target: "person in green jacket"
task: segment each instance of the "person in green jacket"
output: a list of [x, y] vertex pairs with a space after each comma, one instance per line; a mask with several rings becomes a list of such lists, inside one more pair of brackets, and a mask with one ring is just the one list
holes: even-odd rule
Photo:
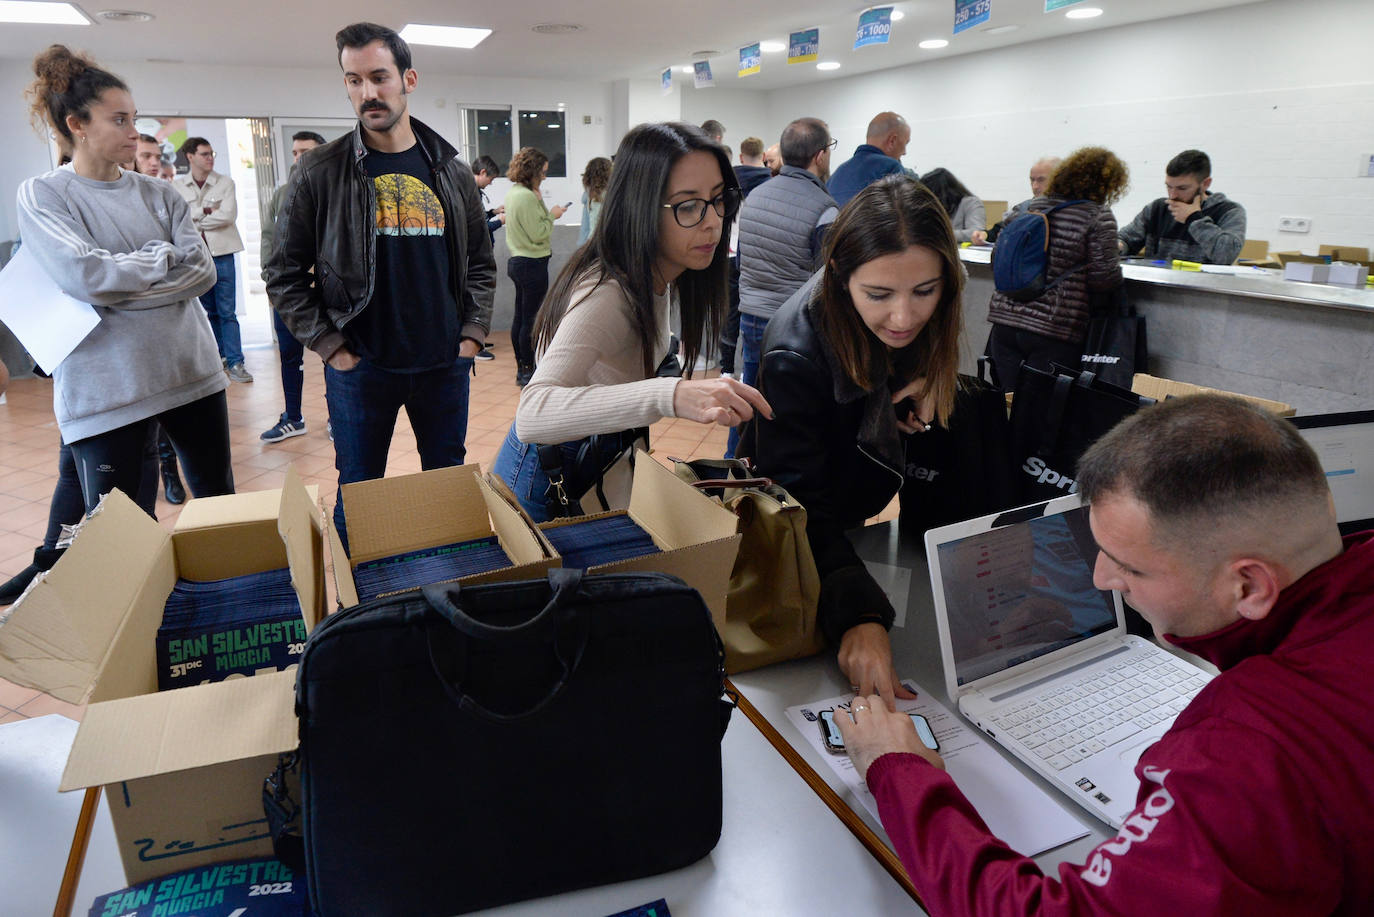
[[548, 171], [548, 157], [534, 147], [523, 147], [512, 157], [507, 176], [514, 185], [505, 198], [507, 244], [510, 251], [507, 272], [515, 287], [515, 310], [511, 335], [517, 361], [517, 384], [523, 387], [533, 374], [535, 361], [531, 336], [536, 315], [548, 288], [548, 266], [551, 254], [552, 223], [563, 215], [567, 206], [546, 207], [539, 193], [540, 186]]

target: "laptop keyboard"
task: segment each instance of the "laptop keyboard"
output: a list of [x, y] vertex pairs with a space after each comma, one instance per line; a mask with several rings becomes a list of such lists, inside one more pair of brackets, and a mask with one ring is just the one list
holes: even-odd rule
[[1058, 685], [1050, 691], [1008, 707], [990, 718], [991, 722], [1016, 739], [1056, 770], [1061, 770], [1158, 723], [1173, 719], [1209, 680], [1205, 673], [1180, 668], [1156, 652], [1084, 674], [1078, 681]]

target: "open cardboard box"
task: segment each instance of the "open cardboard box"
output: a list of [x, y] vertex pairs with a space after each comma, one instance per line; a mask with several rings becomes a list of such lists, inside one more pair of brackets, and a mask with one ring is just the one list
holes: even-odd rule
[[1279, 416], [1288, 417], [1296, 414], [1296, 410], [1288, 404], [1245, 394], [1230, 392], [1136, 372], [1133, 378], [1131, 389], [1134, 393], [1162, 401], [1170, 397], [1181, 397], [1189, 395], [1206, 393], [1227, 395], [1242, 399]]
[[478, 465], [464, 465], [343, 485], [341, 489], [350, 549], [347, 553], [331, 518], [328, 527], [336, 591], [340, 607], [350, 607], [359, 603], [352, 565], [400, 553], [488, 537], [494, 534], [513, 566], [459, 578], [456, 582], [467, 584], [541, 578], [560, 563], [543, 539], [538, 537], [528, 516], [497, 494], [484, 479]]
[[[726, 595], [740, 540], [737, 517], [719, 503], [697, 490], [641, 451], [635, 462], [633, 483], [627, 515], [650, 536], [661, 552], [588, 568], [588, 573], [643, 572], [662, 572], [677, 576], [701, 594], [719, 628], [725, 624]], [[615, 513], [602, 513], [540, 523], [539, 529], [543, 531]]]
[[171, 872], [227, 859], [271, 855], [272, 848], [261, 804], [262, 779], [272, 771], [278, 754], [297, 747], [293, 670], [273, 672], [158, 693], [154, 638], [168, 597], [179, 575], [203, 581], [288, 566], [308, 630], [324, 615], [323, 545], [319, 510], [291, 470], [282, 491], [190, 501], [175, 533], [169, 534], [118, 490], [106, 496], [57, 565], [30, 589], [0, 626], [0, 676], [75, 704], [87, 704], [59, 789], [64, 791], [104, 785], [127, 880], [132, 884]]

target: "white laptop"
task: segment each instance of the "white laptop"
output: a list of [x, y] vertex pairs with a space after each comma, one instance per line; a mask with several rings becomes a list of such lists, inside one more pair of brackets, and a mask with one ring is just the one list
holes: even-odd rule
[[1322, 464], [1333, 498], [1340, 530], [1345, 535], [1374, 528], [1374, 410], [1361, 411], [1302, 416], [1290, 418], [1316, 452]]
[[1126, 630], [1120, 595], [1095, 589], [1091, 580], [1097, 552], [1081, 497], [1073, 494], [1051, 501], [930, 530], [925, 536], [946, 686], [961, 714], [1097, 817], [1117, 828], [1135, 807], [1138, 785], [1133, 769], [1141, 753], [1168, 729], [1177, 714], [1211, 678], [1210, 674]]

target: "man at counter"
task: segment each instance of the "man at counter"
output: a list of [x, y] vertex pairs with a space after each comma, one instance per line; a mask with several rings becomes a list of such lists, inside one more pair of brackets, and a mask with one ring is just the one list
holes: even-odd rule
[[884, 111], [875, 116], [868, 124], [865, 143], [857, 147], [852, 157], [835, 170], [828, 183], [828, 190], [838, 206], [842, 207], [861, 190], [869, 184], [887, 175], [901, 173], [904, 169], [900, 160], [907, 150], [911, 137], [911, 128], [903, 117], [894, 112]]
[[1120, 591], [1148, 620], [1159, 637], [1213, 662], [1222, 670], [1135, 765], [1141, 784], [1136, 808], [1115, 837], [1096, 847], [1085, 865], [1062, 864], [1055, 879], [995, 838], [903, 714], [892, 714], [877, 696], [855, 699], [853, 719], [837, 717], [852, 759], [877, 799], [882, 822], [930, 914], [1075, 914], [1351, 915], [1374, 913], [1374, 798], [1367, 781], [1374, 768], [1374, 674], [1366, 663], [1374, 652], [1374, 531], [1341, 539], [1321, 464], [1297, 431], [1286, 421], [1232, 397], [1204, 395], [1170, 400], [1140, 411], [1097, 442], [1081, 460], [1077, 476], [1098, 546], [1095, 585]]
[[994, 242], [1002, 230], [1011, 219], [1028, 211], [1028, 205], [1037, 197], [1044, 196], [1055, 171], [1062, 162], [1062, 158], [1045, 156], [1039, 159], [1031, 165], [1028, 176], [1032, 197], [1019, 202], [1010, 208], [1002, 218], [988, 230], [985, 241]]
[[1200, 150], [1186, 150], [1173, 158], [1166, 167], [1166, 197], [1157, 199], [1143, 209], [1132, 222], [1118, 232], [1121, 253], [1130, 255], [1143, 252], [1144, 257], [1169, 261], [1180, 260], [1200, 263], [1231, 264], [1236, 260], [1245, 241], [1246, 217], [1244, 208], [1221, 193], [1208, 193], [1212, 182], [1210, 157]]

